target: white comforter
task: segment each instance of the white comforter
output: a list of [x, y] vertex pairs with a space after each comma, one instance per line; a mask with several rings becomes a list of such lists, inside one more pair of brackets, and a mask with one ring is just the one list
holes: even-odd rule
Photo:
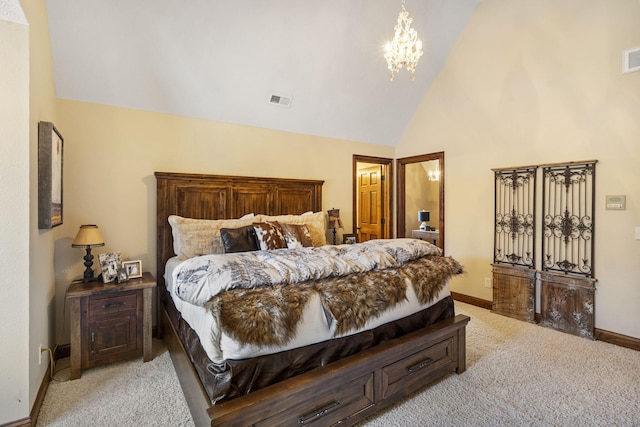
[[222, 291], [240, 287], [249, 288], [279, 284], [296, 283], [332, 277], [337, 277], [374, 270], [379, 270], [402, 265], [408, 261], [429, 255], [441, 255], [441, 249], [425, 241], [414, 239], [394, 239], [392, 240], [373, 240], [361, 244], [302, 248], [293, 250], [287, 249], [268, 251], [259, 251], [218, 255], [207, 255], [185, 260], [172, 272], [173, 294], [184, 301], [197, 306], [202, 306]]

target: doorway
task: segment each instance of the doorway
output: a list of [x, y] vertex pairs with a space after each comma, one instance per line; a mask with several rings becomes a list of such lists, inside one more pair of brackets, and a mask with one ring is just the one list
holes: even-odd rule
[[359, 243], [374, 239], [392, 237], [391, 226], [393, 222], [392, 213], [392, 159], [357, 155], [353, 155], [353, 222]]

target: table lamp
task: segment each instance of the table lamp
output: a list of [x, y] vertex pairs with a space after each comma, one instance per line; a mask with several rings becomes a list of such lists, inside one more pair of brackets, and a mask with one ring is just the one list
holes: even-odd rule
[[79, 230], [72, 244], [72, 247], [82, 247], [86, 249], [86, 253], [84, 257], [84, 264], [86, 268], [84, 272], [83, 280], [85, 283], [94, 280], [94, 272], [92, 269], [94, 255], [91, 254], [91, 247], [99, 247], [105, 245], [104, 240], [101, 235], [97, 225], [81, 225]]
[[339, 209], [334, 208], [328, 211], [329, 228], [333, 230], [333, 244], [336, 245], [336, 228], [343, 228], [342, 222], [340, 218], [340, 213]]
[[420, 230], [425, 231], [429, 230], [430, 228], [427, 224], [427, 223], [430, 219], [430, 212], [425, 210], [422, 210], [418, 212], [418, 219], [421, 223], [420, 227], [419, 228]]

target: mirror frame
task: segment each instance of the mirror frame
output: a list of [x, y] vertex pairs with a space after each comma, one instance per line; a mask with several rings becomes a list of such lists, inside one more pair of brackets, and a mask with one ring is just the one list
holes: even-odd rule
[[445, 185], [444, 180], [445, 176], [444, 151], [433, 153], [397, 159], [397, 222], [396, 235], [398, 238], [405, 237], [405, 230], [406, 182], [406, 175], [405, 166], [408, 164], [419, 163], [427, 161], [438, 160], [440, 172], [439, 191], [439, 203], [440, 217], [438, 227], [440, 235], [438, 245], [442, 250], [444, 255], [445, 248], [444, 244], [445, 240]]

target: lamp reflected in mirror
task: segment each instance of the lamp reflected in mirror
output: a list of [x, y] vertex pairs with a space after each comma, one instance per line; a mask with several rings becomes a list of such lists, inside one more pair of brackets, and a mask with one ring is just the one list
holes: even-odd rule
[[418, 212], [418, 219], [421, 223], [419, 229], [423, 231], [427, 231], [431, 229], [430, 228], [427, 224], [430, 220], [430, 212], [425, 210], [422, 210]]

